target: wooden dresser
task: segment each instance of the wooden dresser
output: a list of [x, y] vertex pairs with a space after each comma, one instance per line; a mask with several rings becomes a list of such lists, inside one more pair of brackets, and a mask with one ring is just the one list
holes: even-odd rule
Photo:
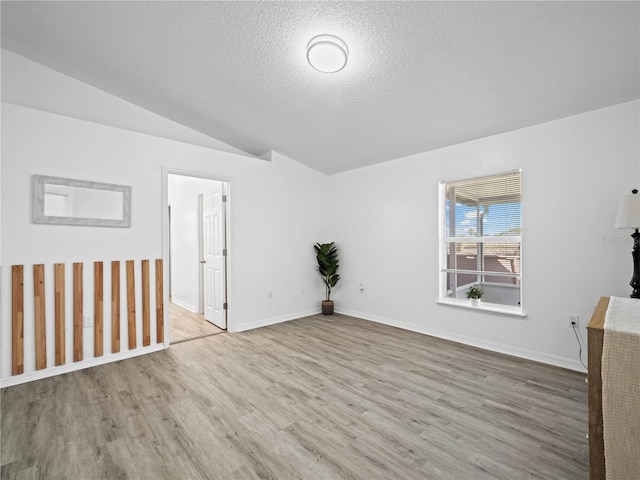
[[605, 317], [609, 303], [609, 297], [602, 297], [599, 302], [587, 327], [588, 335], [588, 407], [589, 429], [589, 480], [605, 480], [606, 476], [605, 471], [604, 442], [603, 433], [602, 393], [601, 362], [603, 349], [604, 323]]

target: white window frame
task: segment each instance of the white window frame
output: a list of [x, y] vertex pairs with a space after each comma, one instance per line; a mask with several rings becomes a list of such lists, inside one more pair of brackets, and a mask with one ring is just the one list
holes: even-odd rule
[[[523, 242], [522, 235], [469, 237], [450, 237], [446, 229], [446, 188], [447, 184], [468, 180], [480, 179], [491, 176], [518, 172], [522, 174], [521, 169], [504, 172], [473, 177], [466, 179], [461, 179], [439, 182], [438, 199], [439, 261], [438, 275], [439, 281], [438, 304], [493, 312], [525, 318], [523, 298], [523, 278], [524, 274], [522, 260]], [[520, 243], [520, 272], [518, 276], [520, 280], [519, 286], [520, 292], [520, 306], [515, 306], [482, 302], [478, 305], [472, 305], [470, 301], [466, 299], [447, 297], [449, 286], [447, 282], [447, 273], [453, 271], [464, 274], [467, 270], [449, 269], [447, 263], [447, 244], [451, 242], [476, 243]], [[521, 228], [523, 228], [522, 199], [522, 192], [520, 197], [521, 211]], [[503, 275], [495, 272], [486, 272], [486, 275], [495, 276]], [[477, 269], [467, 273], [482, 275]], [[492, 282], [482, 282], [488, 285]], [[522, 175], [520, 181], [522, 185]]]

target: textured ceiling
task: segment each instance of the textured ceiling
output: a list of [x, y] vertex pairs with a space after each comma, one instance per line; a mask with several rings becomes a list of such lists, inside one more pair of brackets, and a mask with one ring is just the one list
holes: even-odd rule
[[[1, 1], [3, 47], [257, 156], [273, 149], [321, 171], [335, 173], [640, 98], [639, 2], [15, 2]], [[336, 34], [348, 43], [350, 57], [346, 68], [335, 74], [323, 74], [307, 65], [305, 47], [311, 37], [324, 33]]]

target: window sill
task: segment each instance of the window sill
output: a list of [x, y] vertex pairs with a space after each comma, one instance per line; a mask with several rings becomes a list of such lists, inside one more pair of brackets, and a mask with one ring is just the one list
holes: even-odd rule
[[521, 307], [517, 307], [497, 304], [481, 302], [476, 306], [471, 305], [470, 300], [449, 298], [437, 300], [438, 304], [450, 306], [459, 307], [480, 311], [484, 311], [525, 318], [528, 316], [523, 311]]

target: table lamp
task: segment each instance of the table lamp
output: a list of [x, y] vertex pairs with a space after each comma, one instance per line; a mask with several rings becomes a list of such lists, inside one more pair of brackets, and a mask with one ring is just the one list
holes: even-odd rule
[[635, 231], [631, 236], [634, 240], [632, 253], [633, 261], [633, 273], [630, 285], [633, 290], [630, 296], [632, 298], [640, 298], [640, 294], [638, 290], [639, 284], [638, 274], [640, 269], [639, 265], [640, 257], [640, 235], [639, 231], [640, 225], [640, 196], [637, 189], [633, 189], [632, 194], [624, 196], [620, 204], [617, 215], [615, 224], [615, 228], [622, 229], [635, 229]]

